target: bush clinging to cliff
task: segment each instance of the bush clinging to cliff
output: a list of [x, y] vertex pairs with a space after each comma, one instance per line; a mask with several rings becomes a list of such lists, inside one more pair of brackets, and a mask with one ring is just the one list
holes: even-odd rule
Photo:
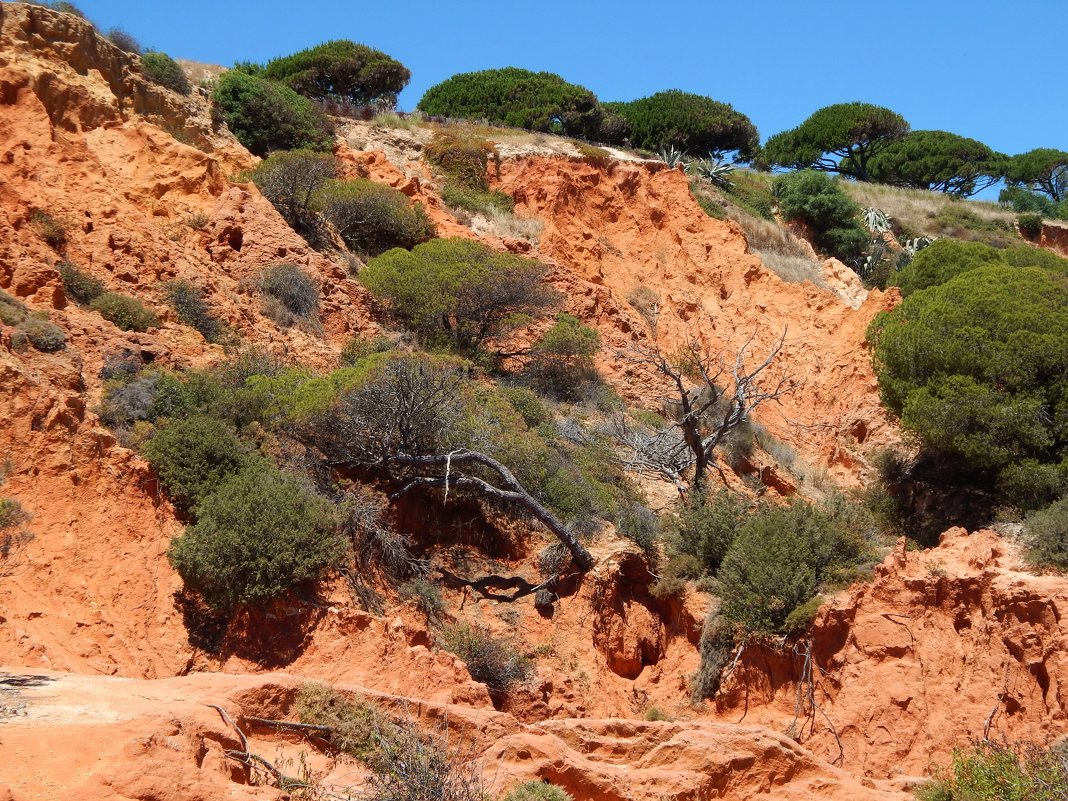
[[333, 126], [322, 112], [315, 108], [309, 100], [283, 84], [232, 68], [219, 77], [213, 93], [213, 102], [223, 120], [241, 143], [256, 155], [265, 156], [275, 150], [307, 149], [317, 151], [329, 151], [334, 144]]

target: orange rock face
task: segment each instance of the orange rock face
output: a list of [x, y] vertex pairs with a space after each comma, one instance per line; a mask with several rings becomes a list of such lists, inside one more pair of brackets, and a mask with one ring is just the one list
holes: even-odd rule
[[[1068, 628], [1065, 623], [1068, 579], [1028, 573], [1016, 546], [990, 530], [971, 534], [956, 528], [945, 533], [940, 547], [923, 552], [905, 551], [903, 543], [877, 569], [873, 581], [857, 584], [822, 608], [812, 631], [816, 702], [828, 718], [811, 719], [801, 739], [807, 747], [833, 760], [839, 748], [827, 721], [832, 721], [840, 738], [846, 766], [873, 776], [922, 775], [934, 764], [944, 764], [952, 749], [985, 737], [1002, 742], [1048, 742], [1068, 732]], [[717, 718], [784, 728], [793, 718], [802, 657], [772, 654], [755, 647], [745, 652], [736, 672], [727, 681], [715, 709]]]

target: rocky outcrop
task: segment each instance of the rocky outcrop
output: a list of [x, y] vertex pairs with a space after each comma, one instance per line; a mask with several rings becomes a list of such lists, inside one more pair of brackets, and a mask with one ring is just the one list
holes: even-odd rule
[[[875, 776], [925, 773], [932, 764], [944, 763], [952, 750], [984, 737], [1003, 742], [1048, 742], [1064, 734], [1068, 721], [1068, 579], [1028, 572], [1016, 544], [989, 530], [971, 534], [956, 528], [945, 533], [938, 549], [908, 552], [902, 543], [876, 570], [872, 581], [859, 583], [823, 607], [811, 632], [816, 701], [822, 711], [803, 732], [803, 744], [830, 759], [839, 755], [833, 725], [843, 749], [843, 767]], [[771, 651], [756, 646], [747, 648], [737, 669], [726, 681], [716, 705], [717, 717], [785, 729], [793, 722], [804, 648]], [[810, 717], [811, 709], [804, 708], [801, 719]]]
[[1049, 221], [1044, 221], [1042, 227], [1039, 243], [1044, 247], [1054, 251], [1062, 256], [1068, 257], [1068, 223], [1060, 223]]

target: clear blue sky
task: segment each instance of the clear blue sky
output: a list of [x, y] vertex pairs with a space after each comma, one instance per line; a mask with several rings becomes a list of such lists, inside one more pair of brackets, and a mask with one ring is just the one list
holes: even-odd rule
[[411, 68], [412, 80], [399, 105], [410, 110], [428, 87], [458, 72], [505, 66], [552, 71], [592, 89], [602, 100], [627, 100], [667, 88], [680, 88], [730, 103], [754, 121], [764, 138], [797, 124], [818, 107], [856, 99], [887, 106], [904, 115], [914, 129], [942, 129], [979, 139], [1010, 155], [1037, 147], [1068, 149], [1068, 2], [1064, 0], [1018, 0], [1014, 4], [963, 0], [880, 2], [829, 0], [744, 0], [733, 2], [678, 2], [475, 0], [468, 2], [303, 0], [254, 2], [75, 0], [100, 27], [123, 26], [145, 45], [185, 58], [227, 65], [239, 60], [261, 61], [334, 38], [351, 38], [387, 52]]

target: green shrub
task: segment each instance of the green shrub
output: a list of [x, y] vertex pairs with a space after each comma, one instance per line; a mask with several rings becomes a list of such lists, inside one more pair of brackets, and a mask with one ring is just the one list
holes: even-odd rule
[[547, 782], [538, 780], [531, 780], [514, 787], [501, 801], [573, 801], [573, 797], [561, 788]]
[[474, 241], [463, 239], [436, 239], [417, 246], [411, 252], [395, 248], [373, 259], [358, 277], [376, 298], [387, 303], [393, 312], [427, 343], [445, 337], [464, 347], [478, 347], [485, 339], [501, 332], [516, 315], [541, 311], [555, 301], [555, 293], [541, 282], [547, 269], [541, 262], [494, 250]]
[[88, 304], [104, 293], [105, 289], [104, 282], [92, 276], [71, 263], [64, 261], [57, 265], [66, 294], [81, 304]]
[[949, 767], [935, 780], [917, 789], [916, 794], [919, 801], [1060, 801], [1068, 796], [1068, 756], [1064, 746], [1044, 749], [1033, 746], [1024, 747], [1021, 754], [1005, 746], [983, 741], [967, 749], [955, 750]]
[[142, 58], [142, 70], [146, 78], [152, 82], [184, 95], [191, 95], [192, 87], [185, 73], [177, 62], [165, 53], [157, 51], [147, 51]]
[[30, 342], [37, 350], [45, 352], [54, 352], [66, 348], [66, 336], [63, 330], [46, 319], [33, 315], [29, 315], [18, 326], [18, 330], [24, 333]]
[[692, 578], [716, 574], [748, 512], [748, 506], [744, 499], [729, 490], [724, 489], [714, 493], [692, 492], [681, 504], [671, 528], [670, 549], [673, 557], [683, 556], [692, 558], [684, 562], [701, 571], [688, 576]]
[[296, 713], [301, 723], [318, 726], [329, 726], [332, 730], [329, 736], [330, 744], [339, 751], [366, 763], [374, 758], [378, 752], [380, 731], [389, 732], [390, 725], [377, 709], [365, 701], [354, 699], [324, 683], [308, 682], [299, 687], [295, 701]]
[[991, 264], [963, 272], [947, 282], [910, 295], [894, 311], [881, 313], [872, 321], [868, 334], [883, 401], [930, 451], [977, 475], [993, 475], [1013, 463], [1032, 458], [1041, 463], [1057, 463], [1067, 455], [1068, 408], [1063, 400], [1068, 394], [1068, 277], [1035, 267], [1016, 268], [1001, 264]]
[[195, 416], [174, 421], [160, 428], [144, 445], [143, 452], [157, 475], [163, 488], [178, 508], [187, 511], [193, 509], [224, 482], [249, 463], [250, 453], [229, 427], [221, 421], [205, 417]]
[[487, 169], [491, 160], [495, 161], [499, 158], [495, 145], [486, 140], [445, 130], [436, 131], [432, 140], [424, 150], [424, 157], [427, 162], [437, 167], [450, 179], [464, 188], [488, 190]]
[[410, 79], [410, 72], [404, 65], [382, 52], [348, 40], [333, 40], [268, 62], [262, 70], [262, 77], [281, 82], [305, 97], [319, 100], [340, 99], [359, 105], [382, 102], [392, 106]]
[[848, 263], [856, 261], [869, 242], [869, 234], [859, 220], [860, 207], [848, 196], [835, 179], [823, 173], [812, 171], [803, 171], [782, 176], [776, 180], [775, 189], [781, 215], [786, 221], [801, 222], [812, 231], [816, 248]]
[[176, 310], [179, 320], [197, 330], [207, 342], [217, 342], [222, 332], [222, 324], [212, 315], [203, 295], [203, 291], [189, 282], [182, 280], [176, 280], [168, 283], [165, 289], [168, 303]]
[[457, 623], [443, 628], [440, 633], [440, 644], [446, 650], [454, 654], [464, 661], [472, 678], [477, 682], [484, 683], [492, 694], [505, 694], [530, 676], [533, 668], [529, 660], [518, 653], [514, 645], [493, 636], [484, 630], [465, 623]]
[[402, 597], [413, 602], [418, 609], [429, 619], [438, 620], [445, 611], [445, 604], [439, 588], [434, 584], [424, 579], [413, 579], [402, 586], [400, 591]]
[[314, 205], [334, 227], [351, 250], [374, 257], [394, 248], [409, 249], [435, 236], [435, 228], [422, 204], [412, 202], [397, 189], [365, 179], [347, 181], [336, 180], [328, 182], [315, 193]]
[[220, 76], [213, 92], [213, 102], [222, 119], [240, 142], [254, 154], [264, 156], [275, 150], [297, 150], [330, 151], [334, 143], [333, 125], [309, 100], [282, 84], [233, 69]]
[[319, 153], [308, 150], [274, 152], [256, 167], [251, 174], [251, 178], [263, 194], [275, 207], [292, 228], [306, 233], [315, 230], [313, 201], [314, 195], [326, 181], [336, 176], [337, 166], [335, 157], [328, 153]]
[[106, 37], [113, 44], [125, 52], [138, 55], [142, 55], [142, 47], [136, 38], [126, 30], [120, 27], [113, 27], [107, 32]]
[[578, 318], [567, 314], [559, 314], [555, 324], [535, 342], [531, 349], [531, 357], [526, 369], [534, 385], [539, 391], [562, 400], [576, 400], [580, 398], [583, 385], [598, 378], [593, 358], [600, 349], [600, 337], [596, 330], [581, 323]]
[[263, 311], [277, 324], [282, 327], [288, 327], [298, 320], [312, 320], [316, 316], [319, 306], [319, 290], [315, 281], [295, 264], [284, 263], [267, 267], [259, 275], [259, 289], [263, 298]]
[[1001, 190], [999, 197], [999, 203], [1009, 206], [1017, 213], [1035, 213], [1044, 218], [1057, 218], [1058, 204], [1045, 195], [1017, 186], [1009, 186]]
[[105, 292], [91, 301], [90, 307], [122, 330], [143, 332], [159, 325], [159, 321], [154, 311], [147, 307], [138, 299], [115, 292]]
[[722, 598], [721, 611], [725, 618], [751, 632], [766, 633], [787, 633], [805, 628], [818, 603], [814, 600], [821, 585], [849, 575], [849, 570], [874, 559], [875, 524], [858, 508], [839, 497], [819, 505], [794, 500], [783, 506], [765, 506], [743, 522], [725, 555], [716, 581]]
[[1031, 561], [1039, 565], [1056, 568], [1060, 570], [1068, 570], [1068, 497], [1065, 497], [1040, 510], [1030, 513], [1025, 520], [1025, 529], [1027, 536]]
[[502, 395], [521, 416], [528, 427], [534, 429], [553, 420], [552, 410], [538, 394], [528, 388], [519, 386], [503, 386], [498, 388]]
[[473, 119], [533, 130], [585, 137], [592, 136], [599, 129], [603, 113], [594, 94], [584, 87], [566, 82], [560, 76], [546, 72], [536, 72], [511, 67], [455, 75], [427, 90], [417, 107], [427, 115]]
[[1068, 461], [1057, 464], [1044, 464], [1032, 459], [1025, 459], [1020, 462], [1008, 465], [999, 473], [997, 489], [1003, 501], [1009, 505], [1027, 511], [1039, 509], [1045, 507], [1063, 495], [1068, 494]]
[[0, 320], [3, 324], [12, 326], [16, 325], [24, 320], [28, 313], [27, 307], [20, 301], [2, 290], [0, 290]]
[[984, 265], [1001, 263], [1003, 259], [1000, 251], [988, 245], [976, 242], [966, 242], [950, 239], [940, 239], [918, 252], [906, 267], [893, 273], [890, 283], [900, 288], [903, 296], [908, 296], [917, 291], [942, 284], [960, 274]]
[[1042, 232], [1043, 222], [1041, 215], [1034, 213], [1021, 214], [1017, 219], [1017, 225], [1020, 232], [1025, 238], [1031, 239], [1035, 239], [1039, 238]]
[[356, 336], [348, 342], [342, 349], [340, 353], [340, 360], [342, 365], [351, 367], [355, 366], [366, 358], [378, 353], [384, 353], [393, 349], [393, 342], [385, 336], [379, 336], [372, 339], [364, 339]]
[[613, 104], [611, 109], [625, 120], [631, 143], [637, 147], [655, 151], [670, 147], [692, 155], [736, 151], [742, 159], [747, 160], [752, 156], [759, 144], [759, 135], [756, 128], [747, 116], [734, 110], [732, 106], [703, 96], [676, 90], [668, 90], [626, 103]]
[[487, 191], [468, 189], [445, 183], [440, 192], [443, 202], [452, 209], [460, 209], [474, 214], [491, 215], [495, 213], [512, 214], [514, 210], [514, 198], [501, 191]]
[[337, 533], [331, 504], [314, 493], [300, 480], [263, 465], [243, 470], [222, 482], [215, 491], [197, 503], [197, 522], [173, 540], [168, 557], [188, 589], [200, 594], [213, 609], [228, 613], [243, 605], [262, 605], [282, 595], [299, 584], [317, 580], [338, 561], [343, 551], [343, 542]]
[[54, 249], [62, 251], [69, 241], [67, 225], [64, 221], [49, 213], [39, 209], [32, 212], [30, 218], [30, 223], [44, 242]]

